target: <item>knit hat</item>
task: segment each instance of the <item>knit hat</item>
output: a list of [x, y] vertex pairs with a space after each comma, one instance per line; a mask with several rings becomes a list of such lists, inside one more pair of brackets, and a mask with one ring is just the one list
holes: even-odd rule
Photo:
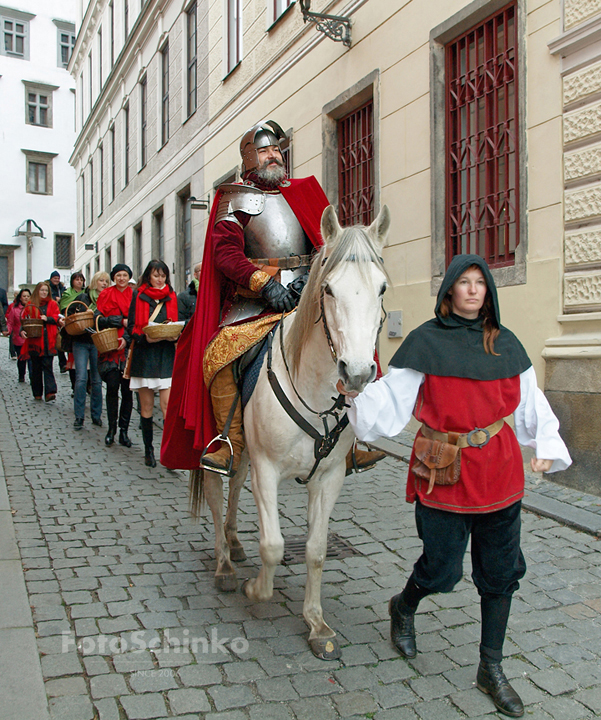
[[110, 276], [111, 280], [114, 280], [115, 275], [119, 272], [123, 271], [127, 272], [130, 278], [134, 275], [130, 267], [123, 263], [118, 263], [111, 269]]
[[60, 273], [56, 270], [55, 270], [50, 274], [50, 278], [51, 278], [55, 276], [60, 278]]

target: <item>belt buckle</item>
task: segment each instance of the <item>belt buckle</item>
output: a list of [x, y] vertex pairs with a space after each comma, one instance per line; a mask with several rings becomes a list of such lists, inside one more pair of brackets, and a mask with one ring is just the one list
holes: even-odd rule
[[[481, 448], [488, 444], [490, 440], [490, 435], [489, 431], [485, 428], [480, 428], [476, 427], [471, 431], [467, 434], [467, 441], [469, 446], [474, 447]], [[486, 437], [485, 441], [482, 443], [476, 443], [472, 442], [472, 437], [476, 432], [481, 432], [485, 433]]]

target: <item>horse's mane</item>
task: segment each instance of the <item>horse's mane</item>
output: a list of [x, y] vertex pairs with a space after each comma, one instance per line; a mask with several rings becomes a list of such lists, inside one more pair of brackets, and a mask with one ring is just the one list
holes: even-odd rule
[[355, 262], [367, 280], [367, 269], [370, 263], [374, 263], [388, 276], [383, 265], [383, 261], [364, 226], [358, 225], [343, 229], [333, 248], [329, 248], [324, 244], [313, 260], [308, 280], [296, 311], [294, 322], [286, 337], [286, 353], [288, 357], [291, 372], [295, 372], [299, 365], [302, 348], [320, 315], [320, 295], [329, 275], [343, 262]]

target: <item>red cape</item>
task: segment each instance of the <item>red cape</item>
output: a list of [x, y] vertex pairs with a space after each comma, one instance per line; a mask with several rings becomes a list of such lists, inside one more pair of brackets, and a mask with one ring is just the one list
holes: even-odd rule
[[[205, 348], [218, 329], [220, 318], [220, 292], [223, 275], [215, 268], [212, 232], [221, 193], [218, 192], [213, 202], [205, 240], [203, 259], [195, 312], [179, 339], [176, 352], [169, 403], [165, 419], [161, 450], [161, 463], [170, 469], [195, 469], [199, 467], [201, 451], [217, 435], [210, 397], [203, 380], [202, 361]], [[314, 246], [319, 248], [323, 243], [320, 231], [321, 217], [329, 202], [314, 175], [303, 179], [291, 179], [288, 186], [279, 188]]]

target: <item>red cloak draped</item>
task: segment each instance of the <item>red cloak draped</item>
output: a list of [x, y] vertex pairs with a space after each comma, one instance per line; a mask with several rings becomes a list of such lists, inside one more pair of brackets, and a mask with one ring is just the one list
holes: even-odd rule
[[[198, 469], [202, 449], [217, 435], [214, 421], [210, 396], [203, 381], [202, 360], [205, 348], [218, 329], [220, 318], [220, 291], [223, 275], [215, 268], [212, 232], [215, 222], [215, 216], [221, 195], [218, 191], [212, 206], [205, 242], [195, 313], [181, 335], [177, 345], [169, 402], [165, 420], [161, 448], [161, 464], [172, 469]], [[289, 179], [289, 186], [279, 188], [315, 248], [322, 245], [320, 230], [321, 217], [329, 202], [314, 175], [303, 179]]]

